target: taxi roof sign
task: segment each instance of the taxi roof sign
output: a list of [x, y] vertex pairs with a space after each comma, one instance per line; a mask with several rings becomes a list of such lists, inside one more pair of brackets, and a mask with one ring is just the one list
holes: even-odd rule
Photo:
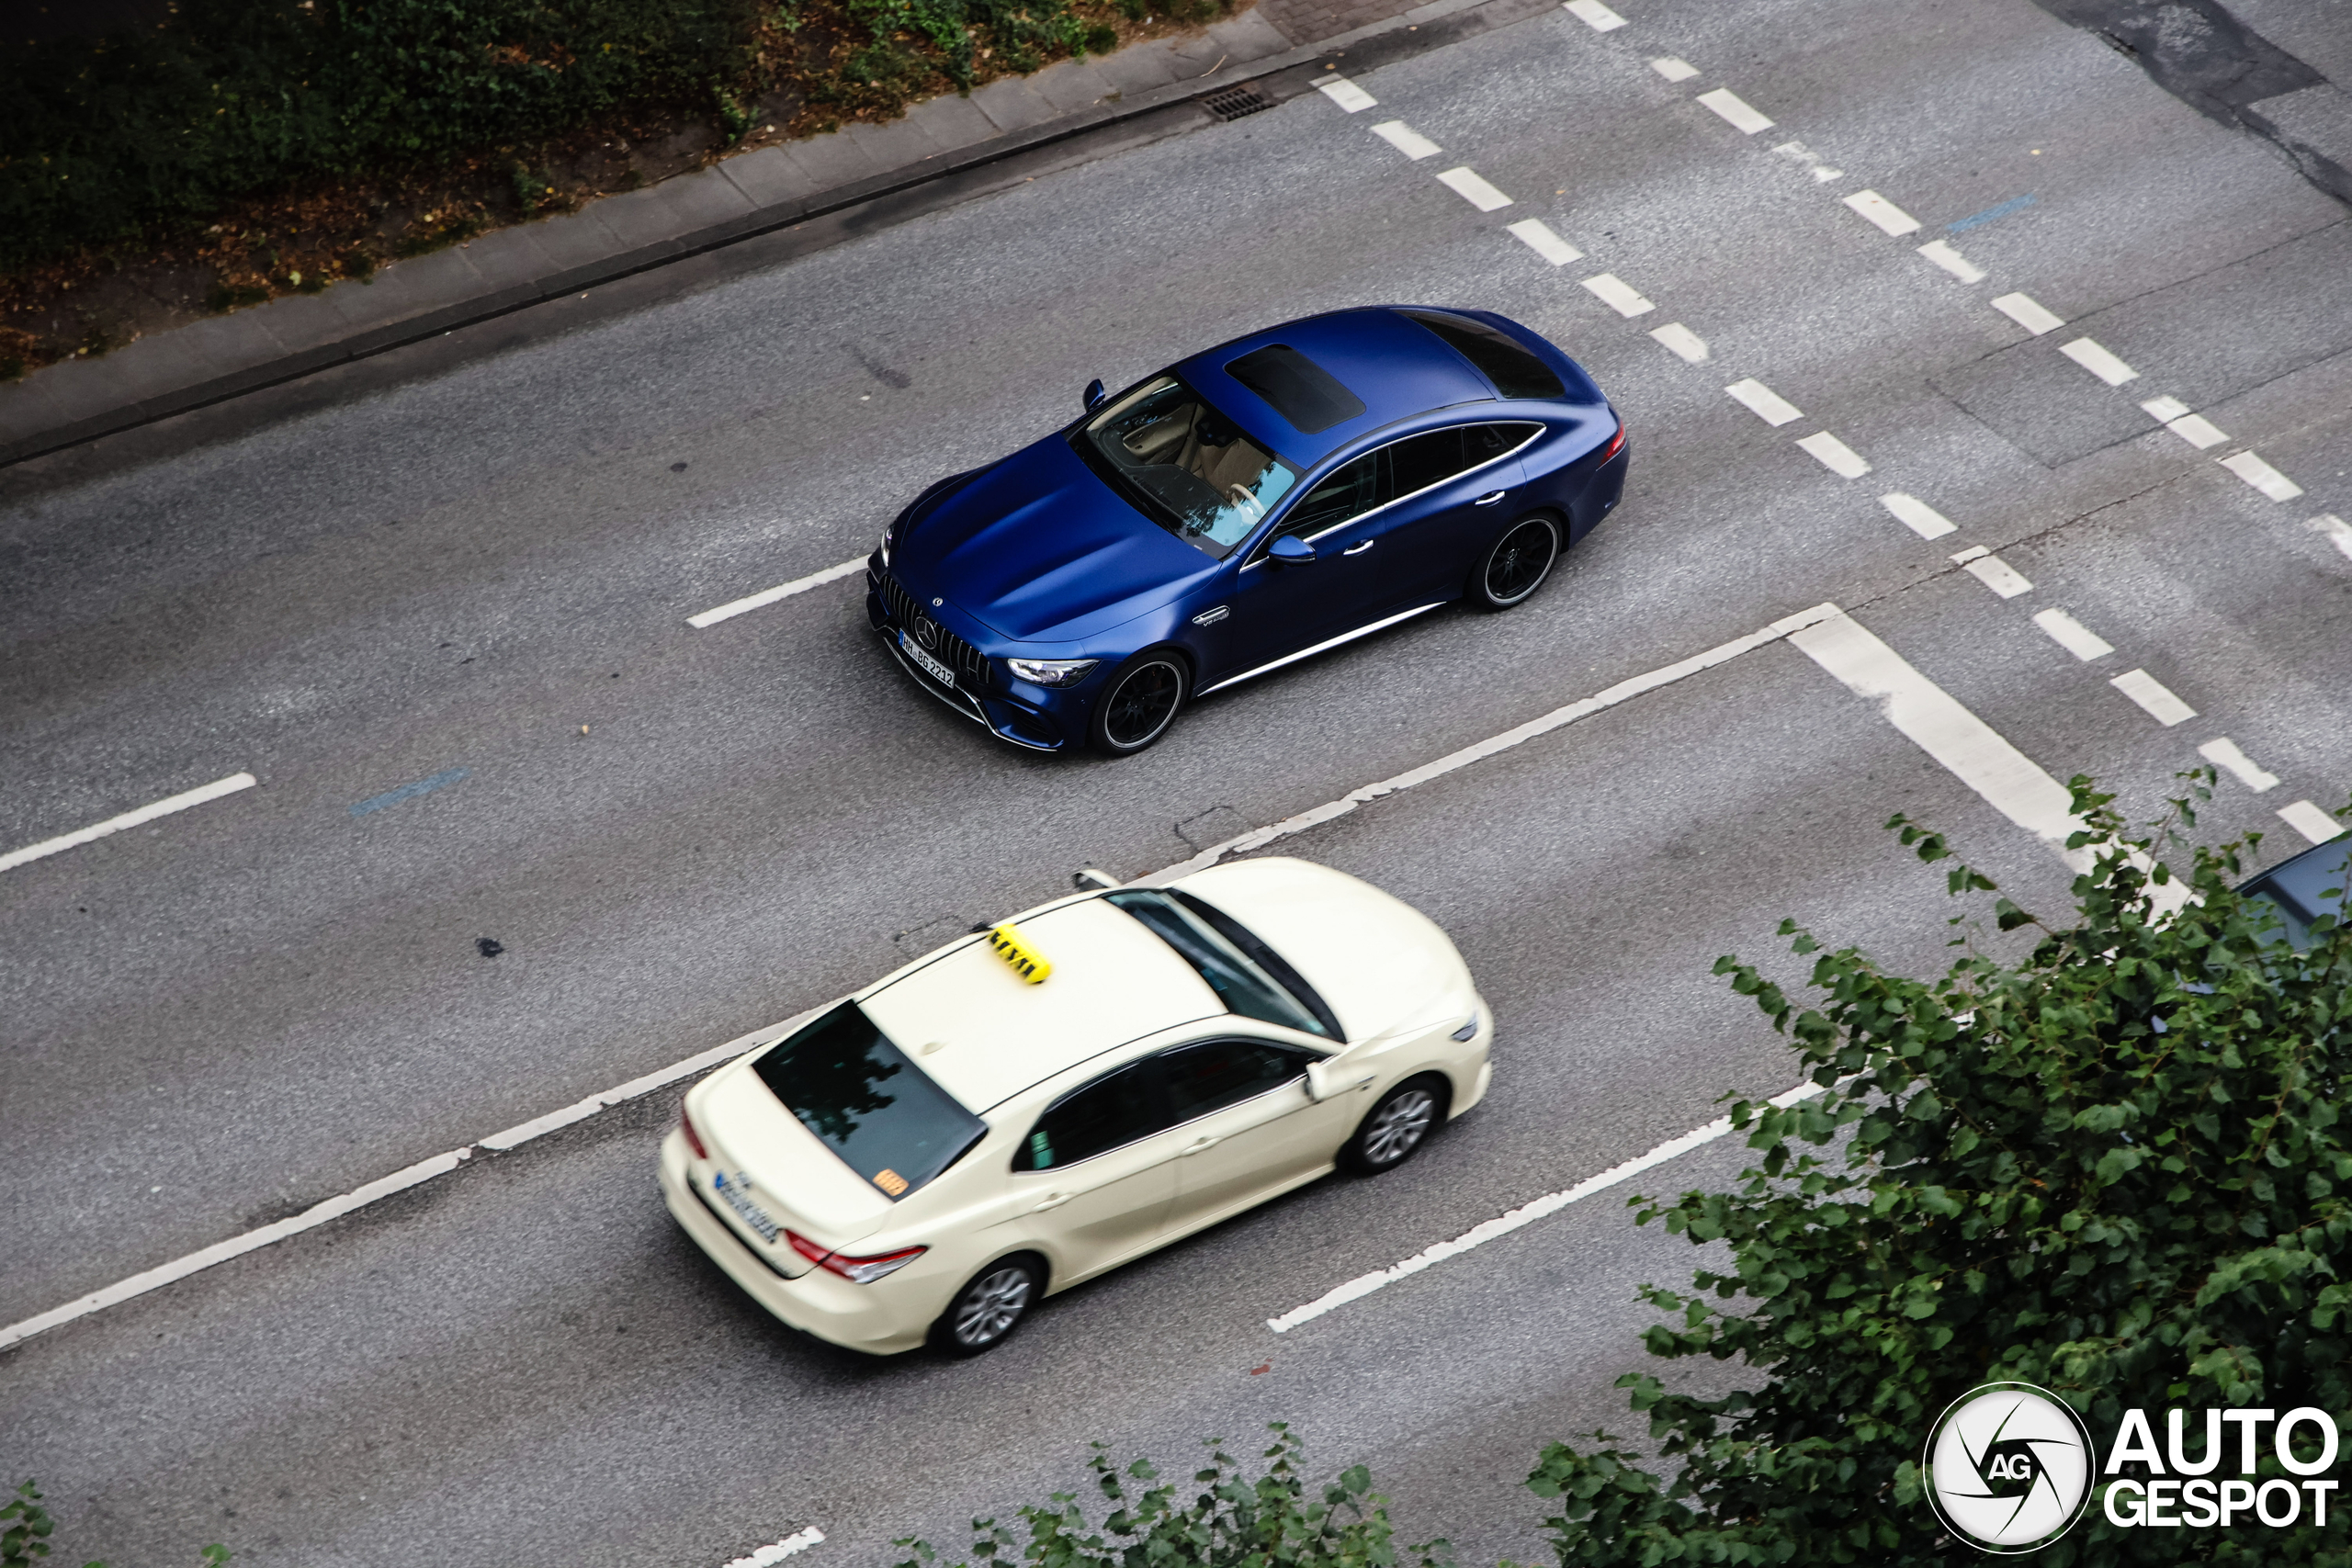
[[988, 934], [988, 944], [1030, 985], [1042, 984], [1051, 975], [1051, 964], [1027, 943], [1012, 922], [1007, 921], [991, 928]]

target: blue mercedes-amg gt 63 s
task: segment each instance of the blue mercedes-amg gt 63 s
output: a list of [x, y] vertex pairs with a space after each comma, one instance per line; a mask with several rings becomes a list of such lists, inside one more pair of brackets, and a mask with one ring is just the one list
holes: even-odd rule
[[1093, 382], [1078, 422], [997, 462], [934, 483], [893, 521], [868, 563], [868, 618], [909, 674], [929, 692], [1005, 740], [1044, 751], [1088, 744], [1111, 756], [1135, 753], [1159, 739], [1186, 702], [1459, 600], [1497, 612], [1525, 603], [1544, 583], [1560, 554], [1618, 504], [1626, 468], [1625, 433], [1615, 411], [1579, 366], [1537, 333], [1496, 313], [1466, 310], [1394, 307], [1336, 311], [1266, 330], [1189, 358], [1112, 397]]

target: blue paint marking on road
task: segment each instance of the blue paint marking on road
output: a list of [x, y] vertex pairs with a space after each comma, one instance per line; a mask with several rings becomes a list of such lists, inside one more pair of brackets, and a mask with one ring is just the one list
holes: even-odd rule
[[1955, 233], [1997, 220], [2034, 205], [2037, 199], [2033, 194], [2029, 193], [1987, 209], [1948, 224], [1948, 231]]
[[362, 817], [462, 780], [469, 776], [469, 770], [460, 768], [447, 771], [425, 779], [410, 784], [353, 805], [347, 809], [353, 818]]

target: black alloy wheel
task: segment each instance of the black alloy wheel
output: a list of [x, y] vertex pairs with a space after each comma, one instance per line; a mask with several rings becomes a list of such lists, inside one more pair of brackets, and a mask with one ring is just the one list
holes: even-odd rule
[[1043, 1292], [1043, 1273], [1032, 1258], [1015, 1255], [987, 1266], [961, 1289], [933, 1326], [931, 1338], [943, 1349], [958, 1356], [979, 1355], [1003, 1342], [1025, 1318]]
[[1142, 655], [1113, 674], [1096, 705], [1091, 727], [1095, 750], [1115, 757], [1128, 755], [1150, 747], [1165, 734], [1185, 699], [1189, 683], [1183, 665], [1175, 655], [1162, 652]]
[[1558, 523], [1548, 515], [1534, 514], [1517, 520], [1501, 535], [1481, 563], [1473, 582], [1470, 598], [1482, 608], [1496, 611], [1510, 609], [1531, 598], [1545, 581], [1559, 554], [1561, 535]]
[[1443, 1117], [1447, 1095], [1445, 1083], [1435, 1076], [1424, 1074], [1394, 1087], [1375, 1104], [1340, 1153], [1343, 1163], [1361, 1175], [1376, 1175], [1401, 1165], [1421, 1146]]

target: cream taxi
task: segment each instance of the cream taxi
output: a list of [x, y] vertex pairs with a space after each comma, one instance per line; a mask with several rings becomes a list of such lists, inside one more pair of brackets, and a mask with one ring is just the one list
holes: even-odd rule
[[1491, 1018], [1453, 942], [1430, 919], [1345, 873], [1291, 858], [1222, 864], [1160, 886], [1120, 886], [1100, 873], [1080, 873], [1083, 891], [940, 948], [718, 1070], [691, 1091], [660, 1156], [660, 1180], [669, 1209], [692, 1237], [754, 1299], [786, 1323], [836, 1344], [883, 1355], [925, 1345], [970, 1355], [1000, 1344], [1040, 1300], [1342, 1167], [1373, 1175], [1409, 1158], [1441, 1120], [1468, 1111], [1487, 1091]]

